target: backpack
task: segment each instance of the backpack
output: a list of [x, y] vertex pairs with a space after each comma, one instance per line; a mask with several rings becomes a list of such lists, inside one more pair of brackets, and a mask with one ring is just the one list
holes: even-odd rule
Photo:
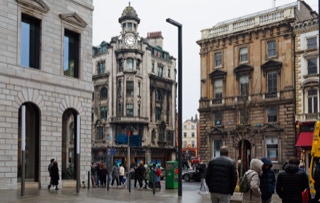
[[248, 179], [247, 174], [244, 174], [242, 178], [240, 179], [239, 188], [240, 192], [244, 193], [249, 191], [250, 187], [250, 184]]
[[161, 175], [161, 169], [158, 168], [156, 172], [156, 175], [159, 176]]

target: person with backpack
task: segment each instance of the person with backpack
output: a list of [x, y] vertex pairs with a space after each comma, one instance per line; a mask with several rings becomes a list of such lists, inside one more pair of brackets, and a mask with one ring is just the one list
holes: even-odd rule
[[262, 203], [271, 203], [272, 194], [274, 193], [275, 189], [275, 184], [276, 180], [275, 177], [275, 173], [273, 169], [272, 168], [272, 164], [271, 160], [267, 157], [265, 157], [260, 160], [264, 163], [262, 168], [263, 172], [261, 176], [260, 177], [260, 186]]
[[301, 203], [302, 201], [302, 192], [307, 188], [310, 192], [309, 187], [309, 181], [308, 177], [306, 173], [299, 170], [300, 159], [293, 157], [289, 159], [289, 163], [285, 166], [285, 170], [280, 172], [277, 178], [276, 185], [276, 191], [280, 198], [282, 199], [282, 203]]
[[237, 175], [235, 161], [228, 157], [229, 155], [229, 151], [227, 146], [222, 146], [220, 149], [220, 156], [213, 159], [209, 161], [206, 172], [205, 176], [205, 180], [207, 185], [209, 189], [210, 194], [212, 203], [229, 203], [231, 195], [233, 195], [236, 186], [237, 180]]
[[157, 164], [153, 164], [153, 180], [155, 184], [154, 183], [156, 189], [158, 186], [160, 191], [161, 189], [160, 178], [159, 171], [160, 169], [155, 165]]
[[[250, 162], [250, 168], [243, 176], [243, 178], [247, 178], [248, 184], [248, 190], [245, 192], [243, 192], [243, 197], [242, 195], [243, 201], [241, 202], [246, 203], [260, 203], [262, 202], [261, 198], [260, 181], [259, 176], [262, 175], [263, 171], [262, 172], [263, 163], [261, 160], [257, 159], [252, 159]], [[241, 186], [241, 182], [240, 180], [240, 184]]]

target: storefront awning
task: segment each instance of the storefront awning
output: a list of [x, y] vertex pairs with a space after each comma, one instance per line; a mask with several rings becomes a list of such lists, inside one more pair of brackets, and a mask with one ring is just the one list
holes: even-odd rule
[[312, 146], [313, 138], [313, 132], [300, 132], [299, 137], [297, 141], [295, 146], [298, 147], [310, 147]]

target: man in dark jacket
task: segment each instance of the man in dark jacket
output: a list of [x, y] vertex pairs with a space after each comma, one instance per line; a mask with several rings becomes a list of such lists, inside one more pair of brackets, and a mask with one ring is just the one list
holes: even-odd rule
[[274, 193], [275, 189], [275, 182], [276, 182], [274, 170], [272, 168], [272, 164], [271, 160], [267, 157], [265, 157], [260, 160], [264, 163], [262, 170], [263, 170], [263, 174], [260, 177], [260, 187], [262, 203], [271, 203], [272, 194]]
[[279, 196], [282, 200], [282, 203], [301, 203], [302, 201], [302, 193], [305, 189], [309, 189], [309, 181], [307, 175], [303, 172], [299, 170], [299, 164], [300, 162], [298, 158], [294, 157], [290, 158], [289, 163], [285, 166], [285, 170], [280, 172], [277, 178], [276, 189], [276, 191]]
[[212, 203], [222, 202], [225, 203], [230, 203], [230, 197], [233, 193], [236, 186], [237, 178], [237, 174], [235, 164], [233, 160], [229, 158], [229, 149], [225, 146], [220, 147], [220, 156], [213, 159], [209, 162], [206, 173], [205, 180], [210, 192], [211, 198]]

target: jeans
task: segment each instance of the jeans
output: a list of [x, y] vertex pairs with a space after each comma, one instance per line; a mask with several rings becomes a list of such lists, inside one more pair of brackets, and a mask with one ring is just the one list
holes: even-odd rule
[[230, 196], [232, 195], [228, 194], [212, 193], [210, 193], [211, 197], [211, 202], [214, 203], [230, 203]]

